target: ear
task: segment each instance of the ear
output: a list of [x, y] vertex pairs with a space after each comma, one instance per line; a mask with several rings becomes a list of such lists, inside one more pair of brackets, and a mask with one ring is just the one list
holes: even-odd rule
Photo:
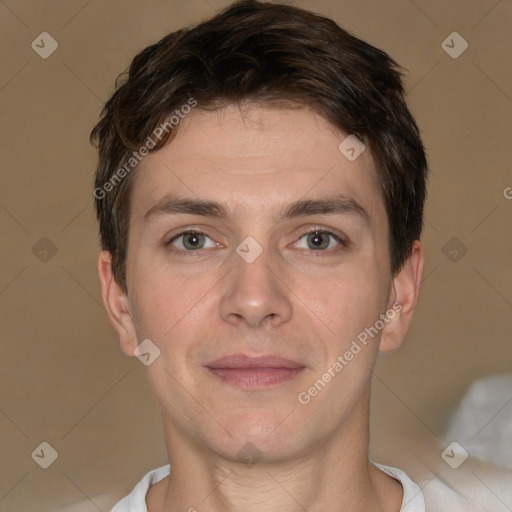
[[399, 273], [393, 278], [392, 287], [389, 299], [387, 313], [388, 321], [383, 329], [379, 349], [384, 352], [392, 352], [400, 347], [408, 330], [412, 318], [419, 293], [422, 275], [423, 273], [424, 253], [421, 241], [415, 240], [412, 251]]
[[137, 338], [132, 314], [127, 295], [116, 281], [112, 271], [112, 260], [110, 252], [106, 251], [102, 251], [99, 256], [98, 263], [98, 272], [101, 284], [101, 289], [102, 299], [108, 313], [110, 321], [116, 330], [119, 336], [121, 349], [127, 356], [134, 356], [134, 351], [137, 346]]

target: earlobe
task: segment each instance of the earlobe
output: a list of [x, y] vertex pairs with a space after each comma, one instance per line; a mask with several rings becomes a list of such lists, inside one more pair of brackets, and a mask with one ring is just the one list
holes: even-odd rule
[[115, 279], [112, 270], [112, 260], [110, 252], [106, 251], [102, 251], [99, 256], [98, 263], [98, 272], [101, 284], [101, 289], [102, 299], [108, 313], [111, 322], [118, 334], [122, 351], [129, 356], [133, 356], [137, 343], [137, 339], [131, 309], [127, 295]]
[[419, 293], [423, 271], [424, 255], [422, 243], [418, 240], [415, 241], [410, 255], [399, 272], [394, 278], [388, 308], [386, 315], [389, 319], [384, 328], [382, 334], [379, 349], [383, 352], [392, 352], [398, 349], [401, 345], [407, 333], [415, 308]]

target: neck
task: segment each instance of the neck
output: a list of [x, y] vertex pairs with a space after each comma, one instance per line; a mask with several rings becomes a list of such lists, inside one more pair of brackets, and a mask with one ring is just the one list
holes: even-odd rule
[[150, 488], [147, 498], [148, 512], [175, 512], [179, 511], [202, 512], [255, 512], [279, 510], [283, 512], [303, 510], [310, 512], [321, 511], [360, 512], [370, 510], [374, 512], [399, 512], [403, 494], [401, 484], [379, 470], [368, 461], [368, 406], [362, 403], [341, 428], [335, 429], [329, 438], [315, 444], [310, 444], [299, 453], [284, 460], [270, 460], [264, 458], [250, 466], [237, 460], [228, 460], [209, 450], [198, 447], [198, 443], [184, 433], [166, 425], [165, 431], [171, 469], [171, 475]]

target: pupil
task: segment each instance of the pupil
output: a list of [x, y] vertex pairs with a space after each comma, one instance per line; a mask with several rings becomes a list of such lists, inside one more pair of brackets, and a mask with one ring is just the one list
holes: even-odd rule
[[324, 245], [322, 240], [323, 234], [321, 233], [315, 232], [317, 233], [312, 234], [312, 243], [317, 247]]
[[[199, 235], [196, 233], [191, 233], [193, 234], [189, 234], [189, 236], [185, 238], [186, 243], [192, 247], [192, 248], [196, 248], [199, 243], [200, 243], [199, 239]], [[190, 241], [193, 240], [192, 242]]]

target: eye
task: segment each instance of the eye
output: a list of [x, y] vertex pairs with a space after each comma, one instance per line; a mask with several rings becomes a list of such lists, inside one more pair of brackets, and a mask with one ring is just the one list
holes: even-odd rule
[[[332, 253], [331, 249], [336, 246], [336, 242], [343, 247], [348, 247], [348, 242], [337, 235], [329, 231], [320, 229], [313, 229], [304, 233], [294, 245], [300, 248], [312, 250], [316, 252], [323, 252], [328, 250]], [[300, 246], [300, 242], [303, 238], [305, 241], [305, 245]]]
[[[193, 253], [200, 255], [204, 249], [219, 247], [221, 244], [213, 240], [204, 232], [197, 230], [189, 229], [173, 236], [170, 240], [165, 243], [165, 246], [170, 248], [171, 252], [180, 255], [192, 255]], [[335, 246], [349, 247], [349, 241], [328, 230], [316, 228], [303, 233], [293, 245], [299, 248], [315, 252], [319, 255], [324, 252], [330, 254], [336, 252]]]
[[[218, 243], [213, 241], [208, 235], [200, 231], [193, 230], [189, 230], [179, 233], [172, 238], [164, 245], [169, 246], [176, 246], [178, 249], [170, 247], [172, 251], [179, 254], [190, 252], [197, 252], [207, 248], [215, 247], [219, 245]], [[206, 238], [212, 242], [209, 246], [205, 245]]]

